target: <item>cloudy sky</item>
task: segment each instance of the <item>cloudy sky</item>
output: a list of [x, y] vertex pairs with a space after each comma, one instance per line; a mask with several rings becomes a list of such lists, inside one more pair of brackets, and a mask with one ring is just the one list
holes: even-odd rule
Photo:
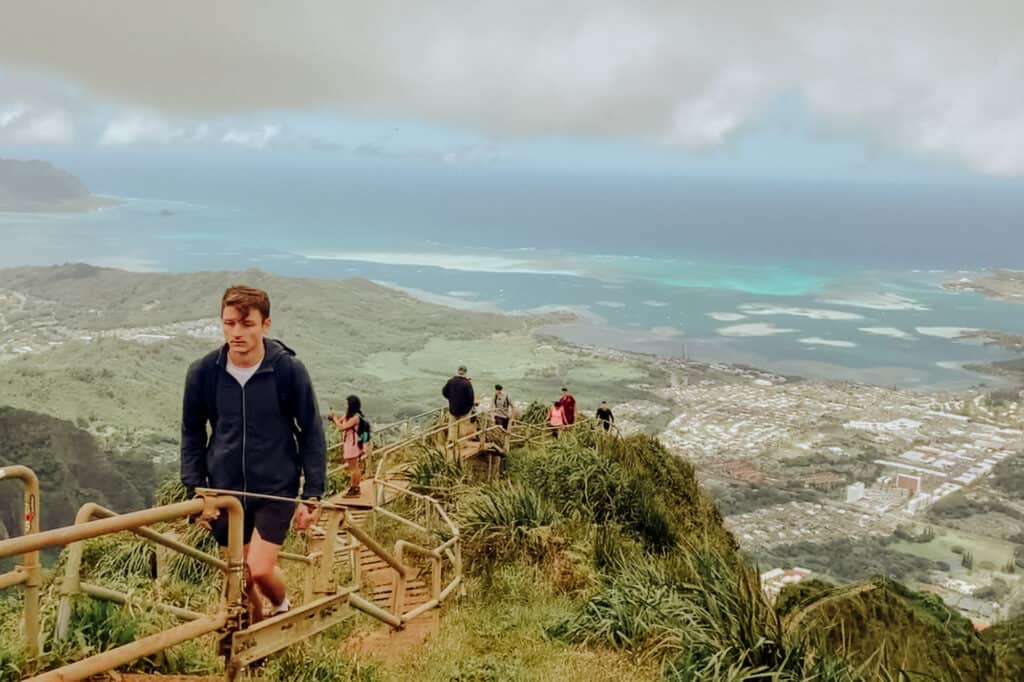
[[0, 7], [0, 154], [11, 156], [53, 148], [104, 151], [137, 147], [170, 153], [182, 147], [209, 154], [241, 149], [266, 154], [366, 156], [412, 163], [514, 164], [751, 175], [996, 179], [1024, 176], [1024, 3], [1017, 0], [844, 2], [787, 0], [777, 2], [629, 0], [539, 1], [443, 0], [439, 2], [292, 0], [287, 2], [103, 0], [92, 2], [5, 0]]

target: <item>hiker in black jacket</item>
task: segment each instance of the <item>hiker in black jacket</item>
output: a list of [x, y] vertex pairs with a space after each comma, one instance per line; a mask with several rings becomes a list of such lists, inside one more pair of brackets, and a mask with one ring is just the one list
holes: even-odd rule
[[442, 390], [442, 396], [448, 400], [449, 408], [448, 442], [453, 443], [457, 441], [461, 433], [460, 424], [468, 421], [464, 418], [470, 414], [475, 402], [475, 396], [473, 387], [467, 375], [467, 368], [459, 365], [456, 375], [450, 378]]
[[614, 416], [607, 402], [608, 401], [602, 401], [600, 406], [596, 412], [595, 417], [598, 422], [606, 432], [610, 431], [611, 427], [614, 423]]
[[[277, 614], [289, 609], [283, 572], [277, 567], [278, 554], [291, 524], [301, 530], [315, 523], [319, 498], [323, 494], [326, 470], [326, 445], [315, 394], [306, 368], [284, 344], [264, 337], [270, 326], [270, 305], [268, 295], [259, 289], [237, 286], [224, 291], [221, 313], [225, 345], [193, 363], [187, 373], [182, 412], [181, 479], [190, 496], [198, 486], [292, 498], [302, 496], [306, 504], [239, 496], [244, 507], [244, 538], [249, 578], [246, 583], [254, 620], [262, 618], [261, 594], [268, 598]], [[227, 545], [227, 516], [201, 518], [196, 521], [211, 530], [222, 547]]]

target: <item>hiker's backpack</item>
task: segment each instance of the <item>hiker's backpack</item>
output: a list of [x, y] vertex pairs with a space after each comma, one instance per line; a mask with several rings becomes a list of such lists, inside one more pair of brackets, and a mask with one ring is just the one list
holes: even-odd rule
[[371, 437], [371, 424], [360, 412], [360, 417], [357, 429], [357, 442], [361, 445], [369, 444]]
[[[294, 370], [293, 360], [295, 352], [278, 339], [269, 341], [282, 347], [285, 352], [275, 361], [273, 374], [278, 396], [280, 413], [291, 423], [293, 432], [297, 432], [298, 428], [295, 419], [293, 396]], [[201, 377], [203, 385], [203, 401], [211, 427], [215, 428], [217, 420], [217, 386], [219, 379], [217, 363], [221, 351], [217, 350], [204, 357], [201, 372]]]

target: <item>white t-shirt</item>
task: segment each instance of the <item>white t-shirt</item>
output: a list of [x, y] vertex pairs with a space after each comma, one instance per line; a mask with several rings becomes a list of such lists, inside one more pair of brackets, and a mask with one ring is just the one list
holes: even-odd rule
[[229, 374], [234, 377], [243, 388], [247, 382], [256, 372], [259, 368], [261, 363], [258, 363], [250, 367], [237, 367], [228, 357], [226, 369]]

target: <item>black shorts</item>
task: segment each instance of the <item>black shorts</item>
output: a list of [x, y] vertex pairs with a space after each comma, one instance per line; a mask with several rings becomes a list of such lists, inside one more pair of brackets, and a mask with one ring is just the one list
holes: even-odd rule
[[[262, 539], [276, 545], [282, 546], [291, 524], [296, 505], [294, 502], [289, 502], [251, 498], [244, 503], [243, 543], [249, 545], [254, 530], [258, 530]], [[222, 510], [219, 517], [210, 522], [212, 531], [219, 545], [223, 547], [228, 547], [228, 514]]]
[[507, 417], [503, 417], [495, 416], [494, 419], [495, 424], [503, 429], [508, 430], [510, 419]]

